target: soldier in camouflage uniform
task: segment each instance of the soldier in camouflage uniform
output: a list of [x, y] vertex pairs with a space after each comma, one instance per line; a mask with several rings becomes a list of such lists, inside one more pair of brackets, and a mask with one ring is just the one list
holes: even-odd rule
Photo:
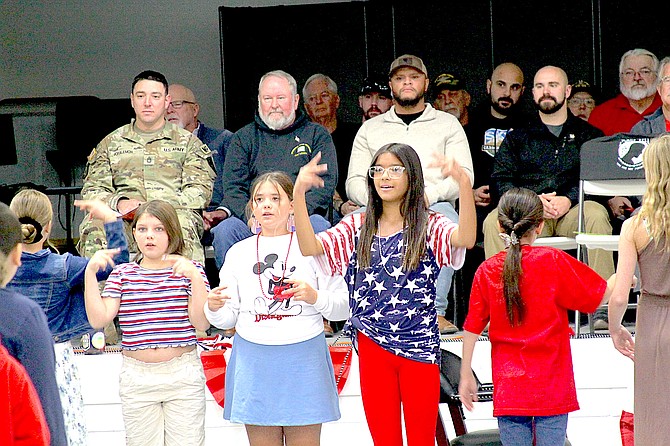
[[[210, 202], [215, 174], [211, 158], [211, 153], [207, 146], [191, 133], [165, 121], [165, 114], [170, 101], [167, 82], [162, 74], [146, 70], [135, 78], [132, 85], [131, 103], [136, 113], [136, 118], [103, 139], [89, 155], [82, 195], [85, 199], [100, 198], [122, 214], [128, 214], [141, 203], [155, 199], [165, 200], [175, 206], [184, 235], [186, 249], [185, 256], [204, 263], [204, 253], [200, 241], [203, 229], [201, 211]], [[95, 251], [107, 247], [102, 223], [86, 216], [80, 227], [80, 238], [78, 249], [82, 256], [91, 257]], [[126, 232], [132, 250], [134, 245], [129, 223], [126, 223]]]

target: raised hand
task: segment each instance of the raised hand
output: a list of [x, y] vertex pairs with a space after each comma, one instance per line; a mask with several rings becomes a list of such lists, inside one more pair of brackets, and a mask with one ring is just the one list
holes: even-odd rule
[[91, 200], [75, 200], [74, 203], [79, 209], [90, 213], [91, 218], [99, 219], [108, 222], [115, 221], [119, 216], [119, 214], [113, 210], [104, 202], [98, 199]]
[[327, 164], [318, 164], [321, 159], [321, 152], [318, 152], [310, 162], [301, 167], [294, 186], [294, 193], [297, 192], [303, 193], [315, 187], [319, 188], [324, 186], [324, 181], [321, 177], [327, 170]]
[[173, 254], [169, 254], [164, 257], [164, 261], [168, 262], [172, 267], [174, 277], [175, 276], [183, 276], [193, 280], [201, 275], [193, 262], [185, 257], [178, 255]]
[[114, 267], [115, 265], [113, 258], [115, 255], [119, 254], [120, 250], [119, 247], [115, 249], [104, 249], [96, 251], [89, 261], [87, 265], [86, 270], [94, 273], [105, 270], [109, 266]]
[[447, 157], [441, 154], [433, 152], [433, 161], [427, 167], [439, 167], [444, 178], [451, 177], [458, 183], [464, 178], [468, 178], [467, 174], [457, 161], [451, 157]]
[[216, 311], [225, 306], [225, 304], [230, 298], [230, 296], [224, 292], [227, 288], [227, 286], [219, 286], [212, 289], [209, 293], [207, 299], [208, 307], [210, 311]]

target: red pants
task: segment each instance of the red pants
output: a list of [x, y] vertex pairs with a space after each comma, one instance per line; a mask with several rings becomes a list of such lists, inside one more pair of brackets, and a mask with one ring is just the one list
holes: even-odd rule
[[439, 399], [439, 368], [437, 364], [423, 363], [401, 357], [386, 351], [359, 331], [358, 342], [361, 394], [369, 430], [376, 446], [403, 446], [401, 419], [401, 403], [402, 405], [408, 446], [434, 446]]

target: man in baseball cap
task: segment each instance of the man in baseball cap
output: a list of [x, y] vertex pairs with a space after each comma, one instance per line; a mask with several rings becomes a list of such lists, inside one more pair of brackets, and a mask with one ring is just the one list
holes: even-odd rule
[[377, 78], [369, 77], [363, 81], [359, 96], [359, 105], [363, 113], [362, 122], [365, 122], [366, 120], [384, 113], [388, 111], [392, 104], [392, 99], [391, 90], [387, 82]]
[[[422, 163], [425, 185], [425, 195], [431, 209], [445, 215], [457, 223], [459, 217], [454, 208], [455, 201], [458, 196], [458, 185], [450, 178], [444, 178], [439, 170], [430, 166], [435, 152], [453, 158], [467, 171], [471, 181], [473, 180], [473, 166], [466, 135], [458, 120], [452, 115], [436, 109], [424, 100], [430, 83], [425, 65], [419, 57], [411, 55], [403, 55], [392, 62], [389, 71], [389, 85], [393, 94], [394, 104], [385, 114], [363, 122], [353, 143], [346, 184], [348, 198], [360, 206], [366, 206], [368, 199], [368, 168], [377, 151], [387, 143], [400, 142], [408, 144], [416, 151]], [[453, 269], [444, 267], [436, 280], [438, 323], [441, 333], [453, 333], [459, 329], [445, 318], [448, 292], [450, 288]]]
[[455, 74], [449, 73], [443, 73], [436, 77], [433, 83], [434, 100], [433, 104], [435, 108], [451, 114], [457, 118], [464, 128], [469, 122], [469, 117], [468, 108], [471, 102], [471, 97], [466, 89], [465, 82], [462, 78]]

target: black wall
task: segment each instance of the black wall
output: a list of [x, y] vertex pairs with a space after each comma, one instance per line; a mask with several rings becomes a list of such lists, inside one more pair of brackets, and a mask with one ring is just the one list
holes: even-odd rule
[[295, 76], [300, 91], [307, 77], [317, 72], [327, 74], [336, 81], [342, 101], [340, 115], [345, 121], [360, 122], [356, 96], [362, 79], [372, 73], [386, 75], [391, 61], [400, 54], [411, 53], [423, 58], [431, 78], [444, 71], [457, 72], [466, 79], [475, 103], [484, 99], [486, 80], [494, 66], [505, 61], [515, 62], [525, 71], [527, 88], [531, 83], [533, 74], [544, 65], [553, 64], [565, 69], [571, 81], [584, 79], [600, 87], [604, 98], [613, 97], [618, 91], [618, 63], [623, 52], [636, 47], [646, 48], [661, 58], [670, 54], [670, 41], [664, 34], [664, 9], [649, 7], [650, 3], [633, 4], [622, 0], [557, 0], [552, 2], [500, 0], [440, 1], [372, 1], [254, 8], [220, 7], [224, 121], [227, 129], [235, 130], [250, 121], [257, 106], [257, 88], [259, 79], [265, 72], [281, 68]]

